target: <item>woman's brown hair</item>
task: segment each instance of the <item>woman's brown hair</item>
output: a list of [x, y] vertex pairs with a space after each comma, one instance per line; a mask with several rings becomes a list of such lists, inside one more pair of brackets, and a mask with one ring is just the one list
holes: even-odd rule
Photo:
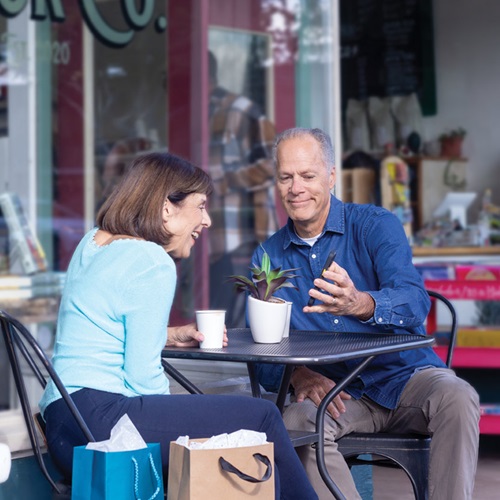
[[182, 205], [183, 200], [189, 195], [195, 193], [210, 195], [213, 188], [212, 182], [208, 174], [188, 161], [169, 153], [149, 153], [137, 157], [133, 162], [131, 168], [100, 209], [97, 215], [96, 223], [99, 228], [114, 234], [128, 235], [145, 239], [164, 246], [168, 244], [170, 236], [163, 226], [162, 212], [166, 198], [176, 205]]

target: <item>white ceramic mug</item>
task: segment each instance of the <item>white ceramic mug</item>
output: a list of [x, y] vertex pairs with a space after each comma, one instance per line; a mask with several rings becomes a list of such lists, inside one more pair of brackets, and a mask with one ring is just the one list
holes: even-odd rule
[[223, 348], [223, 341], [225, 321], [225, 310], [198, 310], [196, 313], [196, 317], [197, 329], [204, 335], [205, 339], [204, 341], [200, 342], [200, 348], [212, 349], [217, 348]]

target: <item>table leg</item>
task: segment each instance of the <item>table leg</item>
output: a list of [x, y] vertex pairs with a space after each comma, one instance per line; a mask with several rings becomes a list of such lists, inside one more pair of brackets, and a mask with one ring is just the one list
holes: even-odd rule
[[251, 387], [252, 392], [252, 396], [256, 398], [262, 398], [259, 381], [256, 373], [255, 364], [251, 362], [247, 362], [247, 369], [249, 376]]
[[346, 500], [344, 496], [331, 477], [326, 467], [324, 455], [324, 424], [325, 414], [328, 406], [339, 393], [356, 377], [362, 372], [375, 356], [373, 355], [363, 360], [355, 369], [332, 389], [323, 399], [318, 408], [316, 420], [316, 430], [319, 436], [319, 440], [316, 447], [316, 451], [317, 463], [320, 474], [329, 489], [337, 500]]
[[283, 373], [277, 398], [276, 404], [281, 413], [283, 413], [284, 403], [285, 405], [286, 398], [290, 384], [291, 376], [294, 369], [294, 365], [286, 365]]
[[203, 394], [203, 392], [183, 375], [175, 368], [171, 365], [164, 359], [162, 359], [161, 362], [165, 372], [175, 380], [185, 389], [192, 394]]
[[[283, 410], [290, 383], [292, 372], [293, 374], [294, 365], [285, 365], [279, 390], [277, 395], [276, 404], [281, 413], [283, 413]], [[253, 397], [261, 398], [262, 397], [259, 383], [255, 368], [255, 364], [251, 362], [247, 362], [247, 367], [249, 375]]]

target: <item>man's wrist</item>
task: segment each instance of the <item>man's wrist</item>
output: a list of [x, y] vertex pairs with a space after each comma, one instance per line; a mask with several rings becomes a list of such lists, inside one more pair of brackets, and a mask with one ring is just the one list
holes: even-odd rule
[[375, 310], [375, 301], [369, 293], [365, 292], [361, 292], [362, 299], [360, 302], [361, 305], [360, 310], [356, 316], [359, 320], [364, 322], [368, 321], [373, 317]]

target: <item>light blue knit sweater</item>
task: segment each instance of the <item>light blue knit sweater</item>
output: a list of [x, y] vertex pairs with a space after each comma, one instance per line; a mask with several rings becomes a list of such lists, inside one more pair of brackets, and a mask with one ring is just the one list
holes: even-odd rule
[[[97, 227], [86, 234], [76, 249], [69, 266], [60, 307], [53, 361], [56, 370], [70, 393], [85, 387], [131, 396], [151, 394], [169, 394], [169, 384], [161, 365], [161, 351], [166, 342], [168, 321], [176, 285], [176, 272], [175, 263], [162, 247], [154, 243], [133, 239], [116, 240], [105, 246], [98, 246], [93, 240]], [[49, 383], [40, 402], [42, 414], [49, 404], [61, 397], [54, 385]]]

